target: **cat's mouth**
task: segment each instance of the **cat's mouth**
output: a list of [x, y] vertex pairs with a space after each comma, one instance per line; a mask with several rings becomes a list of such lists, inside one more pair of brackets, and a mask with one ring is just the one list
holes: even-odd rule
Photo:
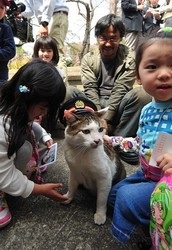
[[91, 144], [92, 148], [96, 148], [102, 144], [100, 139], [98, 140], [96, 140]]
[[92, 148], [96, 148], [100, 145], [93, 143], [91, 144]]

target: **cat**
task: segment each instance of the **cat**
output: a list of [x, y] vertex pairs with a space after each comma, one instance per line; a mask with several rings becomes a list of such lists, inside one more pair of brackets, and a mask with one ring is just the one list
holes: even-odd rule
[[117, 156], [114, 150], [106, 145], [103, 138], [106, 133], [105, 122], [103, 118], [107, 110], [107, 108], [97, 111], [80, 114], [76, 114], [65, 111], [66, 121], [67, 125], [65, 129], [64, 148], [64, 152], [65, 158], [70, 170], [69, 180], [68, 187], [68, 191], [65, 195], [68, 200], [63, 203], [67, 204], [73, 200], [76, 190], [81, 183], [86, 189], [97, 195], [96, 209], [96, 213], [94, 215], [94, 222], [99, 225], [104, 224], [106, 220], [106, 216], [107, 204], [108, 195], [112, 185], [112, 181], [118, 182], [126, 177], [126, 172], [124, 167]]

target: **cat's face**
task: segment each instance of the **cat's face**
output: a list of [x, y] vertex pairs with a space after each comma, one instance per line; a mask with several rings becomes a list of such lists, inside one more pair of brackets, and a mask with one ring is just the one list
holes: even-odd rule
[[80, 146], [88, 148], [96, 148], [101, 145], [103, 144], [103, 136], [105, 135], [106, 131], [104, 124], [104, 120], [99, 117], [95, 114], [85, 115], [75, 115], [71, 114], [71, 116], [67, 118], [69, 119], [68, 124], [65, 130], [65, 137], [67, 141], [75, 147], [80, 145]]

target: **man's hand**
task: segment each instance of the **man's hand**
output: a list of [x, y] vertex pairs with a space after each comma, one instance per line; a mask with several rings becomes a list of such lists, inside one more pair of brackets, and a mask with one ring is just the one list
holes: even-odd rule
[[155, 18], [155, 19], [160, 20], [161, 18], [161, 16], [158, 12], [154, 12], [153, 15]]
[[137, 10], [142, 11], [144, 8], [145, 7], [141, 4], [137, 6]]
[[48, 34], [48, 26], [45, 27], [41, 25], [40, 24], [39, 31], [40, 36], [47, 36]]
[[14, 16], [18, 19], [22, 19], [23, 17], [21, 13], [19, 13]]

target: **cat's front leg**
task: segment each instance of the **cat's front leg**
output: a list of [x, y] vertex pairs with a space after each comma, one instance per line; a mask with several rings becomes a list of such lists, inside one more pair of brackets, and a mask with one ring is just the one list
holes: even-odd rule
[[106, 219], [107, 203], [107, 201], [111, 185], [107, 184], [100, 182], [98, 185], [97, 194], [97, 202], [96, 213], [94, 215], [94, 220], [95, 224], [96, 224], [100, 225], [105, 223]]
[[74, 174], [70, 171], [70, 174], [68, 184], [68, 191], [65, 195], [64, 193], [64, 197], [65, 197], [68, 199], [62, 203], [67, 204], [69, 204], [73, 199], [78, 186], [78, 183], [76, 179]]
[[105, 223], [106, 221], [106, 205], [102, 205], [102, 206], [97, 209], [96, 208], [96, 213], [94, 215], [94, 220], [95, 224], [101, 225]]

